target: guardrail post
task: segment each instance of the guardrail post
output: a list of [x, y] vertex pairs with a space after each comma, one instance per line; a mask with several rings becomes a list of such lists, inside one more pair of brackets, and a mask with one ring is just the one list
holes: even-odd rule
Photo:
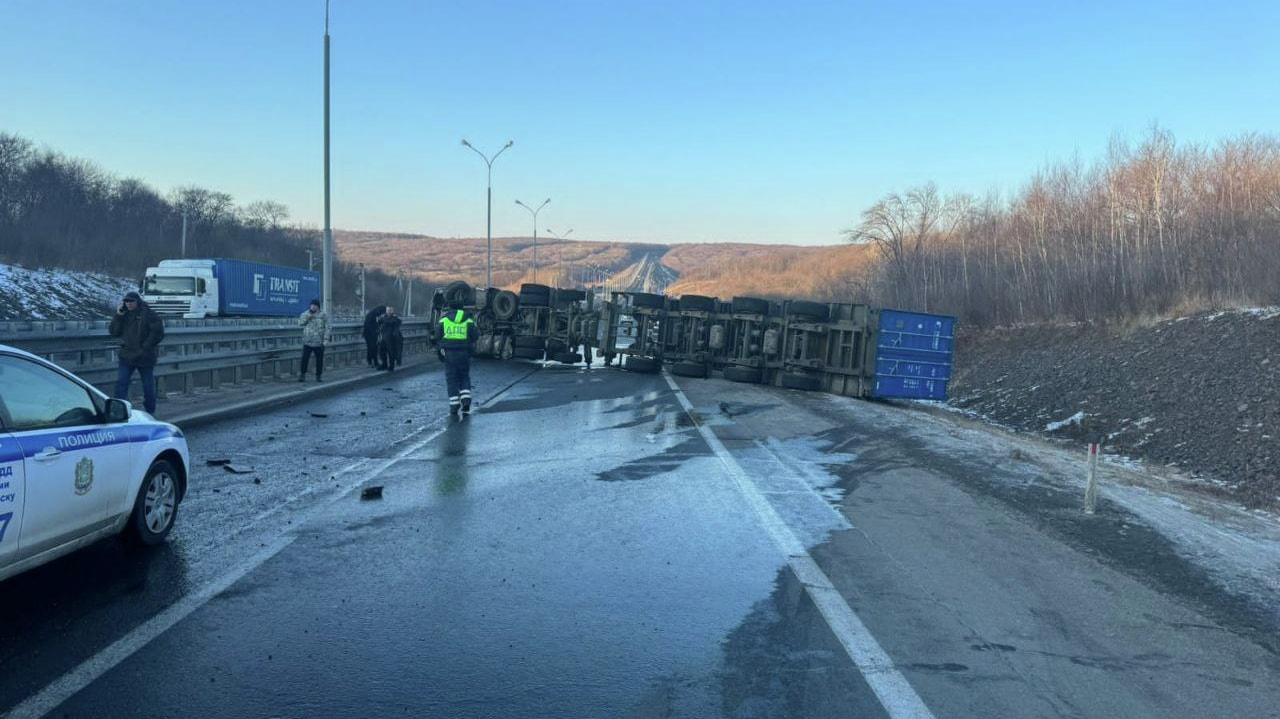
[[1094, 514], [1096, 510], [1096, 506], [1098, 490], [1096, 473], [1099, 445], [1098, 443], [1090, 443], [1088, 451], [1088, 463], [1086, 489], [1085, 493], [1084, 508], [1085, 513], [1090, 514]]

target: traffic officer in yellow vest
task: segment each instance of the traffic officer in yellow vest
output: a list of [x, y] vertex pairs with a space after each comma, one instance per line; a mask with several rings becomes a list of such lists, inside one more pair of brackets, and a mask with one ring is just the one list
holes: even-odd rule
[[472, 388], [470, 376], [470, 359], [473, 346], [477, 338], [477, 330], [473, 320], [462, 307], [462, 302], [452, 302], [440, 318], [437, 337], [441, 355], [445, 365], [446, 381], [451, 415], [467, 415], [471, 413], [472, 397]]

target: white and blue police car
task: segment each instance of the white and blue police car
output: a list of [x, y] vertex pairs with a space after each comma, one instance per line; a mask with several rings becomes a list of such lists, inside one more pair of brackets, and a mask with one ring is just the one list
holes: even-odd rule
[[22, 350], [0, 344], [0, 581], [114, 534], [126, 533], [147, 546], [163, 542], [174, 524], [187, 485], [189, 452], [181, 430], [133, 408], [125, 401], [111, 398], [59, 366]]

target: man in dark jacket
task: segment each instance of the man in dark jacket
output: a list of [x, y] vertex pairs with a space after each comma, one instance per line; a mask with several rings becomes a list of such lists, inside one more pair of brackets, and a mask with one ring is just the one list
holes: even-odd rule
[[470, 415], [472, 402], [472, 388], [469, 370], [472, 351], [478, 332], [474, 321], [463, 308], [461, 302], [453, 302], [440, 318], [434, 335], [445, 364], [446, 382], [451, 415]]
[[380, 362], [378, 369], [393, 371], [396, 364], [402, 364], [402, 357], [403, 337], [401, 329], [401, 319], [397, 316], [393, 307], [386, 305], [384, 315], [377, 320], [379, 325], [379, 358]]
[[127, 399], [133, 371], [138, 372], [143, 388], [145, 410], [153, 415], [156, 410], [156, 394], [154, 372], [158, 354], [157, 348], [164, 336], [164, 327], [161, 318], [142, 300], [137, 292], [128, 292], [108, 327], [110, 335], [122, 340], [118, 353], [118, 373], [115, 391], [115, 398]]
[[386, 306], [379, 305], [368, 312], [365, 316], [363, 326], [363, 336], [366, 342], [366, 359], [369, 367], [375, 367], [379, 362], [379, 320], [386, 312]]

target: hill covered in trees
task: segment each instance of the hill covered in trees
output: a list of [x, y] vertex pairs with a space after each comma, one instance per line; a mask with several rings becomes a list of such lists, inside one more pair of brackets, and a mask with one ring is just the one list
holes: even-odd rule
[[[494, 238], [493, 284], [515, 290], [522, 283], [641, 289], [675, 295], [691, 293], [727, 298], [738, 295], [844, 301], [956, 315], [963, 323], [987, 326], [1045, 321], [1111, 320], [1139, 316], [1166, 316], [1200, 309], [1280, 303], [1280, 147], [1274, 135], [1247, 134], [1210, 145], [1179, 145], [1170, 133], [1154, 126], [1136, 146], [1117, 138], [1091, 166], [1077, 159], [1046, 166], [1008, 195], [946, 194], [930, 183], [888, 194], [864, 210], [844, 233], [848, 244], [829, 247], [682, 243], [666, 245], [545, 238]], [[306, 267], [309, 249], [318, 262], [322, 234], [314, 227], [287, 223], [288, 208], [266, 199], [239, 206], [225, 193], [187, 185], [163, 195], [135, 178], [119, 179], [87, 161], [62, 156], [16, 136], [0, 133], [0, 259], [30, 268], [55, 267], [130, 276], [160, 258], [177, 256], [184, 217], [187, 221], [187, 256], [224, 256]], [[457, 279], [483, 283], [487, 251], [486, 240], [335, 230], [334, 300], [357, 303], [363, 263], [370, 300], [402, 302], [411, 280], [422, 290]]]
[[[229, 257], [297, 267], [308, 267], [308, 249], [319, 268], [323, 234], [313, 227], [287, 224], [288, 209], [268, 199], [237, 206], [229, 194], [196, 186], [177, 187], [163, 195], [138, 178], [119, 178], [87, 160], [67, 157], [17, 136], [0, 132], [0, 261], [31, 269], [61, 269], [100, 273], [114, 277], [138, 278], [144, 268], [164, 258], [182, 257], [184, 217], [187, 225], [185, 248], [187, 257]], [[359, 306], [360, 271], [357, 266], [337, 263], [334, 268], [334, 302]], [[403, 293], [393, 274], [373, 269], [364, 277], [370, 301], [397, 301]]]

